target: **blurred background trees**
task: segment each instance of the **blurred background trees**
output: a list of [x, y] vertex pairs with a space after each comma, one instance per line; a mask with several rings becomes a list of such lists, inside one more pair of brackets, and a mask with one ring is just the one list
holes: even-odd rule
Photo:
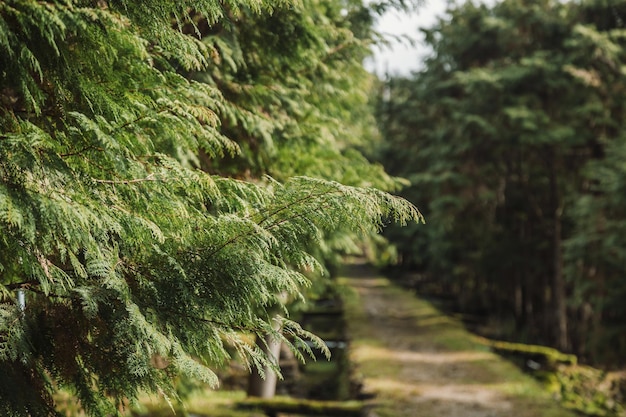
[[384, 86], [377, 114], [385, 140], [380, 159], [391, 174], [408, 178], [413, 184], [402, 193], [412, 201], [421, 202], [428, 226], [418, 231], [414, 226], [387, 234], [398, 245], [400, 267], [420, 273], [423, 280], [437, 280], [439, 292], [452, 294], [461, 311], [497, 318], [505, 327], [498, 336], [551, 345], [580, 354], [584, 359], [611, 365], [621, 364], [626, 343], [625, 312], [622, 302], [626, 286], [623, 278], [625, 249], [622, 230], [625, 221], [622, 201], [624, 130], [625, 1], [594, 1], [506, 0], [491, 6], [468, 3], [448, 9], [448, 15], [423, 33], [433, 52], [421, 70], [408, 77], [389, 78]]

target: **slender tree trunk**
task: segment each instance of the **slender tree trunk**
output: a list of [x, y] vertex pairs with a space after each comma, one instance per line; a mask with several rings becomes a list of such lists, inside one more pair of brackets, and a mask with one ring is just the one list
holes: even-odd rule
[[555, 334], [555, 340], [558, 348], [562, 350], [569, 350], [567, 312], [566, 303], [567, 299], [566, 288], [563, 270], [562, 237], [562, 213], [563, 209], [561, 199], [559, 193], [556, 173], [557, 165], [555, 151], [552, 147], [550, 151], [549, 182], [550, 182], [550, 207], [552, 218], [552, 259], [553, 266], [551, 288]]
[[562, 350], [569, 350], [568, 333], [567, 313], [566, 302], [567, 298], [565, 281], [563, 271], [562, 247], [561, 238], [561, 221], [560, 216], [554, 218], [554, 231], [555, 235], [553, 245], [554, 254], [553, 290], [554, 306], [557, 331], [557, 345]]
[[[527, 320], [525, 306], [525, 296], [527, 291], [525, 291], [525, 281], [528, 276], [526, 269], [528, 264], [525, 262], [513, 271], [515, 279], [514, 284], [514, 310], [516, 326], [516, 331], [521, 332], [527, 324]], [[519, 241], [523, 248], [524, 252], [526, 251], [526, 238], [525, 233], [526, 223], [522, 220], [517, 220], [518, 236]]]
[[[270, 398], [274, 397], [276, 391], [276, 387], [278, 376], [274, 370], [267, 365], [263, 370], [253, 369], [250, 375], [249, 380], [247, 395], [251, 397]], [[262, 337], [257, 337], [256, 344], [266, 355], [269, 360], [277, 367], [279, 365], [281, 342], [269, 334]], [[284, 305], [287, 301], [288, 297], [286, 293], [281, 293], [278, 297], [278, 301]], [[280, 320], [274, 320], [272, 325], [273, 329], [277, 331], [281, 330]], [[280, 311], [277, 307], [275, 312]], [[260, 375], [264, 374], [264, 378]]]
[[514, 305], [514, 313], [516, 326], [517, 330], [521, 330], [523, 326], [524, 322], [523, 296], [522, 282], [521, 277], [519, 272], [514, 272], [514, 289], [513, 293]]
[[[261, 378], [261, 373], [258, 369], [254, 369], [250, 375], [248, 389], [247, 395], [251, 397], [270, 398], [274, 397], [276, 391], [277, 375], [270, 367], [266, 366], [263, 370], [265, 378]], [[281, 342], [267, 334], [264, 338], [257, 338], [257, 344], [262, 351], [267, 355], [274, 364], [278, 365], [279, 361]]]

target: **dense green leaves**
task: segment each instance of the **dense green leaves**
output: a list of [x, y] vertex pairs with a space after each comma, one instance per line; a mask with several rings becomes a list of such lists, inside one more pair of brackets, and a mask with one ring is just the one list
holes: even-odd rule
[[512, 322], [505, 334], [576, 351], [588, 359], [613, 361], [615, 352], [623, 352], [623, 309], [618, 308], [624, 288], [618, 270], [623, 269], [620, 231], [625, 220], [621, 212], [620, 170], [617, 165], [623, 146], [624, 26], [624, 2], [581, 1], [573, 2], [504, 0], [492, 6], [467, 4], [449, 9], [447, 17], [423, 33], [434, 50], [423, 70], [410, 79], [391, 79], [387, 88], [391, 99], [382, 103], [380, 118], [388, 143], [383, 157], [391, 173], [412, 179], [413, 186], [403, 194], [413, 201], [428, 201], [424, 211], [430, 225], [421, 234], [410, 228], [396, 231], [402, 263], [440, 281], [446, 290], [456, 295], [460, 307], [467, 311], [486, 312]]
[[[253, 364], [267, 364], [267, 359], [248, 339], [254, 334], [281, 336], [272, 326], [274, 310], [284, 292], [298, 298], [309, 283], [306, 273], [323, 270], [319, 248], [328, 248], [332, 236], [379, 231], [388, 221], [408, 222], [421, 219], [411, 204], [370, 187], [393, 187], [397, 182], [350, 147], [372, 135], [373, 119], [354, 116], [369, 113], [365, 92], [372, 78], [361, 68], [370, 35], [359, 38], [350, 29], [363, 5], [321, 1], [289, 2], [250, 1], [136, 2], [29, 1], [15, 0], [0, 3], [0, 387], [0, 414], [8, 416], [55, 416], [53, 394], [66, 389], [91, 416], [115, 415], [117, 408], [143, 391], [175, 397], [174, 377], [184, 375], [217, 385], [212, 369], [234, 356]], [[286, 319], [284, 339], [293, 346], [306, 347], [300, 338], [311, 336]], [[17, 293], [25, 294], [25, 309], [17, 301]]]

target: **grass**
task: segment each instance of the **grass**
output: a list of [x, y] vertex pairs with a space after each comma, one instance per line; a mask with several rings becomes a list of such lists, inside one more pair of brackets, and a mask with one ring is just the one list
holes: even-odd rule
[[477, 337], [468, 332], [458, 320], [445, 315], [430, 303], [399, 287], [382, 277], [368, 277], [364, 279], [344, 278], [340, 281], [347, 286], [345, 304], [349, 333], [352, 345], [351, 357], [357, 368], [357, 373], [364, 382], [365, 390], [375, 394], [376, 414], [382, 417], [464, 415], [468, 407], [472, 409], [472, 416], [513, 415], [520, 417], [572, 417], [576, 414], [560, 406], [542, 385], [508, 361], [495, 354]]
[[241, 410], [235, 406], [246, 398], [245, 392], [241, 391], [212, 390], [208, 389], [195, 392], [188, 397], [185, 401], [185, 409], [182, 409], [178, 406], [174, 406], [174, 410], [165, 402], [160, 399], [146, 397], [142, 398], [140, 408], [129, 411], [128, 415], [134, 417], [179, 417], [192, 414], [194, 415], [208, 417], [250, 417], [250, 411]]

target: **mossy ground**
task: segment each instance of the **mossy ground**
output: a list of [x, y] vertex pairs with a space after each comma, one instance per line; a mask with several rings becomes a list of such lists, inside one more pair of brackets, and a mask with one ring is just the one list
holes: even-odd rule
[[374, 395], [375, 414], [381, 417], [441, 417], [507, 417], [513, 415], [517, 417], [572, 417], [576, 414], [561, 407], [542, 385], [511, 363], [492, 353], [488, 347], [464, 328], [460, 322], [443, 314], [429, 303], [418, 298], [412, 293], [393, 285], [385, 278], [374, 275], [366, 266], [353, 265], [347, 269], [342, 282], [354, 291], [346, 300], [349, 332], [351, 339], [351, 358], [363, 383], [364, 390]]
[[[143, 396], [140, 400], [138, 405], [126, 407], [123, 414], [127, 417], [184, 417], [188, 416], [205, 417], [263, 417], [263, 413], [239, 409], [236, 405], [245, 399], [246, 395], [244, 391], [238, 390], [213, 390], [208, 388], [193, 392], [184, 400], [184, 406], [175, 403], [170, 405], [162, 397]], [[57, 401], [61, 414], [68, 417], [85, 417], [84, 412], [80, 411], [80, 407], [70, 395], [62, 394], [58, 396]]]
[[192, 415], [202, 417], [240, 417], [263, 416], [263, 414], [246, 410], [242, 410], [237, 407], [238, 403], [244, 400], [246, 395], [244, 391], [227, 391], [201, 390], [190, 395], [185, 401], [185, 405], [184, 409], [176, 406], [173, 409], [159, 399], [154, 399], [144, 398], [140, 407], [129, 412], [129, 417], [176, 417]]

